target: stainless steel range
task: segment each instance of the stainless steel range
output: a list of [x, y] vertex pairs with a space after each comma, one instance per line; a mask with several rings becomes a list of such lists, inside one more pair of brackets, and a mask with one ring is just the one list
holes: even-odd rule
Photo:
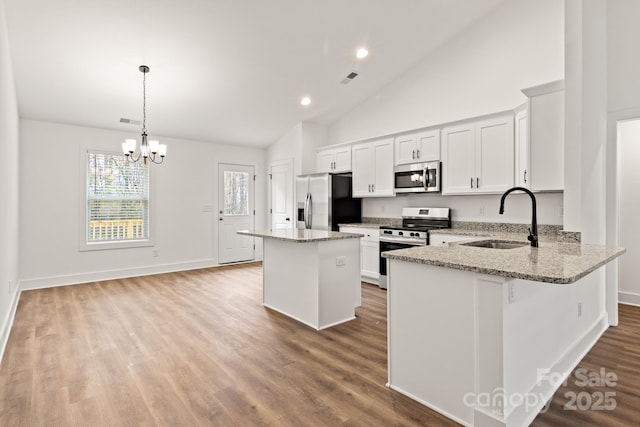
[[387, 269], [386, 258], [383, 258], [381, 254], [385, 251], [408, 248], [414, 246], [423, 246], [428, 245], [428, 231], [433, 229], [450, 228], [451, 224], [450, 213], [450, 208], [403, 208], [402, 213], [402, 226], [386, 226], [380, 227], [380, 261], [379, 274], [380, 272], [379, 284], [380, 288], [387, 289]]

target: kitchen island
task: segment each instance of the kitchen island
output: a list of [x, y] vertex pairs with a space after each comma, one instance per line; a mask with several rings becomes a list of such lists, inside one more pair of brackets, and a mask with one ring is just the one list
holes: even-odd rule
[[465, 425], [472, 426], [522, 426], [530, 424], [572, 370], [608, 327], [603, 265], [624, 253], [624, 249], [590, 245], [558, 243], [542, 241], [539, 248], [531, 248], [523, 235], [523, 246], [506, 249], [495, 249], [467, 245], [491, 243], [477, 241], [418, 247], [387, 252], [383, 256], [388, 259], [388, 386]]
[[239, 231], [238, 234], [263, 238], [263, 305], [284, 314], [318, 330], [326, 328], [351, 320], [355, 318], [355, 307], [361, 306], [360, 257], [360, 234], [307, 229], [287, 229], [259, 232]]

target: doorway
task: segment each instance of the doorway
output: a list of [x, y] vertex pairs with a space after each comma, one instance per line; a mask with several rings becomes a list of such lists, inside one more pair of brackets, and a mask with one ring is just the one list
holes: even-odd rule
[[246, 230], [253, 231], [255, 218], [254, 199], [254, 166], [219, 163], [218, 193], [219, 197], [218, 234], [218, 262], [221, 264], [253, 260], [255, 256], [254, 237], [238, 235], [237, 231]]
[[271, 230], [284, 229], [290, 229], [294, 227], [293, 210], [293, 185], [292, 158], [271, 163], [269, 167], [270, 188], [269, 189], [270, 215], [270, 226]]
[[640, 283], [637, 279], [640, 275], [640, 229], [638, 221], [640, 217], [640, 193], [637, 188], [640, 183], [640, 170], [638, 166], [640, 162], [640, 118], [618, 121], [617, 127], [618, 197], [618, 245], [627, 249], [627, 253], [619, 258], [618, 287], [621, 302], [640, 305]]

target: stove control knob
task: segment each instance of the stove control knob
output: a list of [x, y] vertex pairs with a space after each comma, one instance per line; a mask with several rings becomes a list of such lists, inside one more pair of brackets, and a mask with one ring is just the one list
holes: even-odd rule
[[392, 231], [390, 230], [384, 230], [384, 234], [392, 234]]
[[403, 236], [404, 235], [402, 231], [399, 231], [398, 234], [399, 236]]

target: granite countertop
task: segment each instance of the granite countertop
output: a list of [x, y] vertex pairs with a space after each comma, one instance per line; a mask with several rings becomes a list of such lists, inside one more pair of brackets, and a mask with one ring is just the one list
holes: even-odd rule
[[378, 229], [382, 226], [385, 226], [389, 224], [373, 223], [346, 223], [342, 224], [342, 223], [337, 225], [341, 226], [350, 227], [365, 228], [374, 229]]
[[[626, 252], [626, 249], [593, 245], [569, 243], [560, 243], [542, 240], [538, 249], [529, 246], [525, 234], [515, 233], [521, 237], [501, 240], [515, 240], [524, 242], [528, 245], [512, 249], [493, 249], [464, 246], [463, 242], [450, 243], [439, 246], [422, 246], [385, 252], [381, 255], [388, 259], [420, 263], [504, 277], [516, 278], [549, 283], [566, 284], [575, 282], [586, 275]], [[479, 241], [489, 239], [473, 239]]]
[[325, 230], [305, 229], [283, 229], [281, 230], [249, 231], [238, 231], [237, 234], [263, 238], [267, 238], [285, 241], [289, 241], [295, 243], [301, 243], [336, 240], [360, 238], [364, 236], [361, 234], [338, 232]]

